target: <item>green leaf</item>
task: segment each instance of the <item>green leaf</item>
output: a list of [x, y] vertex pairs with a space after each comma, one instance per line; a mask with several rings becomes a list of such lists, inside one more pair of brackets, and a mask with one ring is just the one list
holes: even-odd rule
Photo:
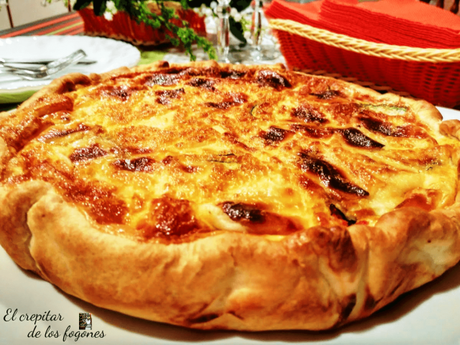
[[73, 7], [73, 9], [77, 11], [82, 9], [85, 8], [91, 4], [92, 0], [77, 0]]
[[230, 26], [230, 30], [231, 32], [237, 39], [246, 44], [247, 42], [246, 38], [244, 37], [244, 33], [242, 24], [240, 22], [236, 22], [231, 16], [229, 19]]
[[175, 14], [175, 10], [171, 8], [163, 7], [162, 10], [162, 14], [165, 20], [173, 19], [179, 19], [179, 17]]
[[[203, 4], [207, 6], [208, 7], [210, 7], [210, 5], [213, 0], [194, 0], [190, 0], [189, 2], [189, 6], [192, 8], [197, 8], [201, 6]], [[214, 0], [214, 1], [218, 1], [216, 0]]]
[[189, 3], [188, 5], [189, 0], [180, 0], [180, 1], [182, 8], [187, 9], [189, 8]]
[[176, 47], [180, 45], [180, 41], [179, 40], [175, 38], [170, 36], [170, 35], [167, 34], [165, 35], [168, 40], [175, 46], [176, 46]]
[[93, 0], [93, 10], [96, 16], [100, 16], [103, 15], [106, 9], [106, 0]]
[[251, 1], [249, 0], [232, 0], [230, 3], [230, 5], [232, 8], [236, 8], [238, 11], [239, 12], [243, 11], [245, 9], [250, 5]]

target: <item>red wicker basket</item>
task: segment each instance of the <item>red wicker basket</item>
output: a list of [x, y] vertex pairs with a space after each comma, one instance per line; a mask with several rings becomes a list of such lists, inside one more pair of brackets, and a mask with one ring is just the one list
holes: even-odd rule
[[279, 41], [282, 52], [289, 67], [299, 69], [322, 70], [328, 73], [338, 73], [342, 76], [355, 78], [359, 80], [388, 86], [396, 90], [407, 92], [414, 97], [424, 99], [434, 104], [449, 107], [460, 105], [460, 49], [427, 49], [397, 46], [370, 42], [316, 28], [288, 20], [272, 19], [270, 25]]
[[[164, 30], [159, 29], [155, 29], [143, 23], [138, 24], [126, 13], [122, 12], [118, 12], [113, 15], [113, 19], [109, 21], [102, 16], [96, 16], [93, 11], [92, 7], [88, 7], [78, 11], [84, 22], [84, 31], [86, 35], [93, 36], [102, 36], [127, 41], [136, 45], [151, 46], [156, 46], [168, 42]], [[198, 35], [206, 36], [206, 30], [204, 18], [196, 13], [192, 10], [183, 10], [177, 2], [165, 2], [166, 7], [173, 7], [180, 19], [188, 22], [190, 28], [194, 29]], [[159, 11], [155, 3], [149, 3], [149, 9], [155, 13]], [[181, 22], [176, 20], [175, 24], [180, 26]]]

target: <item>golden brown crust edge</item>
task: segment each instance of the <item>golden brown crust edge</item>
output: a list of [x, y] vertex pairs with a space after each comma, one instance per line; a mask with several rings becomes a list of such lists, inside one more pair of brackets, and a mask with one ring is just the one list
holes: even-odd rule
[[[202, 329], [234, 329], [255, 331], [274, 329], [305, 329], [316, 330], [332, 328], [367, 316], [389, 303], [403, 293], [434, 279], [460, 260], [460, 204], [456, 203], [448, 209], [428, 212], [409, 208], [397, 210], [382, 217], [375, 227], [355, 225], [346, 229], [338, 228], [329, 229], [316, 227], [294, 234], [276, 242], [257, 236], [225, 232], [192, 242], [172, 245], [141, 243], [125, 238], [106, 234], [73, 205], [65, 202], [51, 186], [42, 181], [32, 181], [17, 186], [12, 190], [0, 185], [0, 242], [11, 257], [23, 268], [34, 271], [66, 292], [96, 305], [146, 319]], [[21, 107], [31, 109], [35, 101], [52, 91], [67, 90], [73, 84], [89, 80], [79, 75], [70, 75], [71, 82], [63, 80], [56, 82]], [[128, 73], [127, 68], [101, 76], [93, 75], [90, 79], [108, 77], [117, 73]]]
[[427, 212], [417, 209], [401, 209], [383, 216], [375, 227], [356, 225], [350, 227], [329, 229], [317, 227], [293, 234], [280, 241], [271, 241], [262, 237], [229, 232], [224, 232], [191, 242], [179, 244], [140, 243], [133, 240], [104, 233], [87, 219], [76, 207], [66, 202], [47, 183], [32, 181], [12, 190], [0, 189], [0, 204], [9, 206], [0, 216], [0, 242], [7, 252], [21, 267], [34, 271], [66, 292], [98, 306], [146, 319], [201, 329], [234, 329], [255, 331], [277, 329], [329, 329], [367, 316], [389, 303], [401, 294], [436, 278], [460, 260], [460, 207], [458, 203], [446, 210]]

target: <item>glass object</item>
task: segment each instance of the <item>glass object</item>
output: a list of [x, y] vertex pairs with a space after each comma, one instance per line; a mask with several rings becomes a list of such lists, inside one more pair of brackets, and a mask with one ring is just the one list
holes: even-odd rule
[[231, 52], [230, 59], [241, 63], [260, 63], [266, 61], [268, 62], [278, 58], [281, 54], [273, 39], [273, 44], [265, 45], [263, 43], [263, 35], [264, 27], [263, 25], [266, 20], [263, 13], [262, 6], [262, 0], [254, 0], [254, 11], [252, 19], [251, 32], [251, 39], [252, 43], [245, 49]]
[[230, 39], [230, 24], [229, 20], [230, 14], [230, 0], [218, 0], [218, 4], [216, 8], [216, 12], [218, 16], [217, 39], [217, 47], [218, 61], [220, 62], [229, 63], [230, 61], [229, 57]]
[[279, 55], [278, 51], [271, 47], [267, 49], [262, 46], [262, 32], [263, 28], [262, 24], [263, 18], [262, 4], [262, 0], [255, 0], [254, 15], [253, 23], [252, 40], [253, 41], [251, 55], [252, 59], [256, 61], [265, 60], [271, 60], [276, 59]]

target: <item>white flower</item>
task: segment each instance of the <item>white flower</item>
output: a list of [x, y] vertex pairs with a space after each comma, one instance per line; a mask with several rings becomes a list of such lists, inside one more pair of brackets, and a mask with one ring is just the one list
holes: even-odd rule
[[113, 14], [109, 12], [105, 12], [104, 14], [104, 18], [109, 21], [112, 21], [113, 17]]
[[249, 39], [251, 38], [251, 32], [249, 31], [244, 31], [243, 36], [244, 34], [244, 38]]
[[106, 7], [109, 12], [113, 13], [113, 10], [116, 10], [115, 3], [113, 1], [109, 1], [106, 3]]
[[230, 15], [230, 16], [234, 17], [238, 14], [238, 10], [235, 8], [231, 8]]
[[204, 14], [207, 16], [211, 16], [213, 12], [212, 11], [210, 8], [206, 8], [204, 11]]
[[0, 0], [0, 7], [3, 6], [7, 5], [7, 0]]
[[233, 15], [233, 17], [236, 22], [240, 22], [242, 18], [242, 15], [239, 13], [235, 14], [237, 15]]
[[215, 9], [217, 6], [218, 5], [216, 1], [212, 1], [210, 4], [210, 8], [213, 9]]
[[108, 1], [106, 4], [106, 10], [104, 14], [105, 19], [106, 19], [109, 21], [113, 20], [113, 15], [117, 13], [117, 8], [115, 7], [115, 3], [112, 1]]

